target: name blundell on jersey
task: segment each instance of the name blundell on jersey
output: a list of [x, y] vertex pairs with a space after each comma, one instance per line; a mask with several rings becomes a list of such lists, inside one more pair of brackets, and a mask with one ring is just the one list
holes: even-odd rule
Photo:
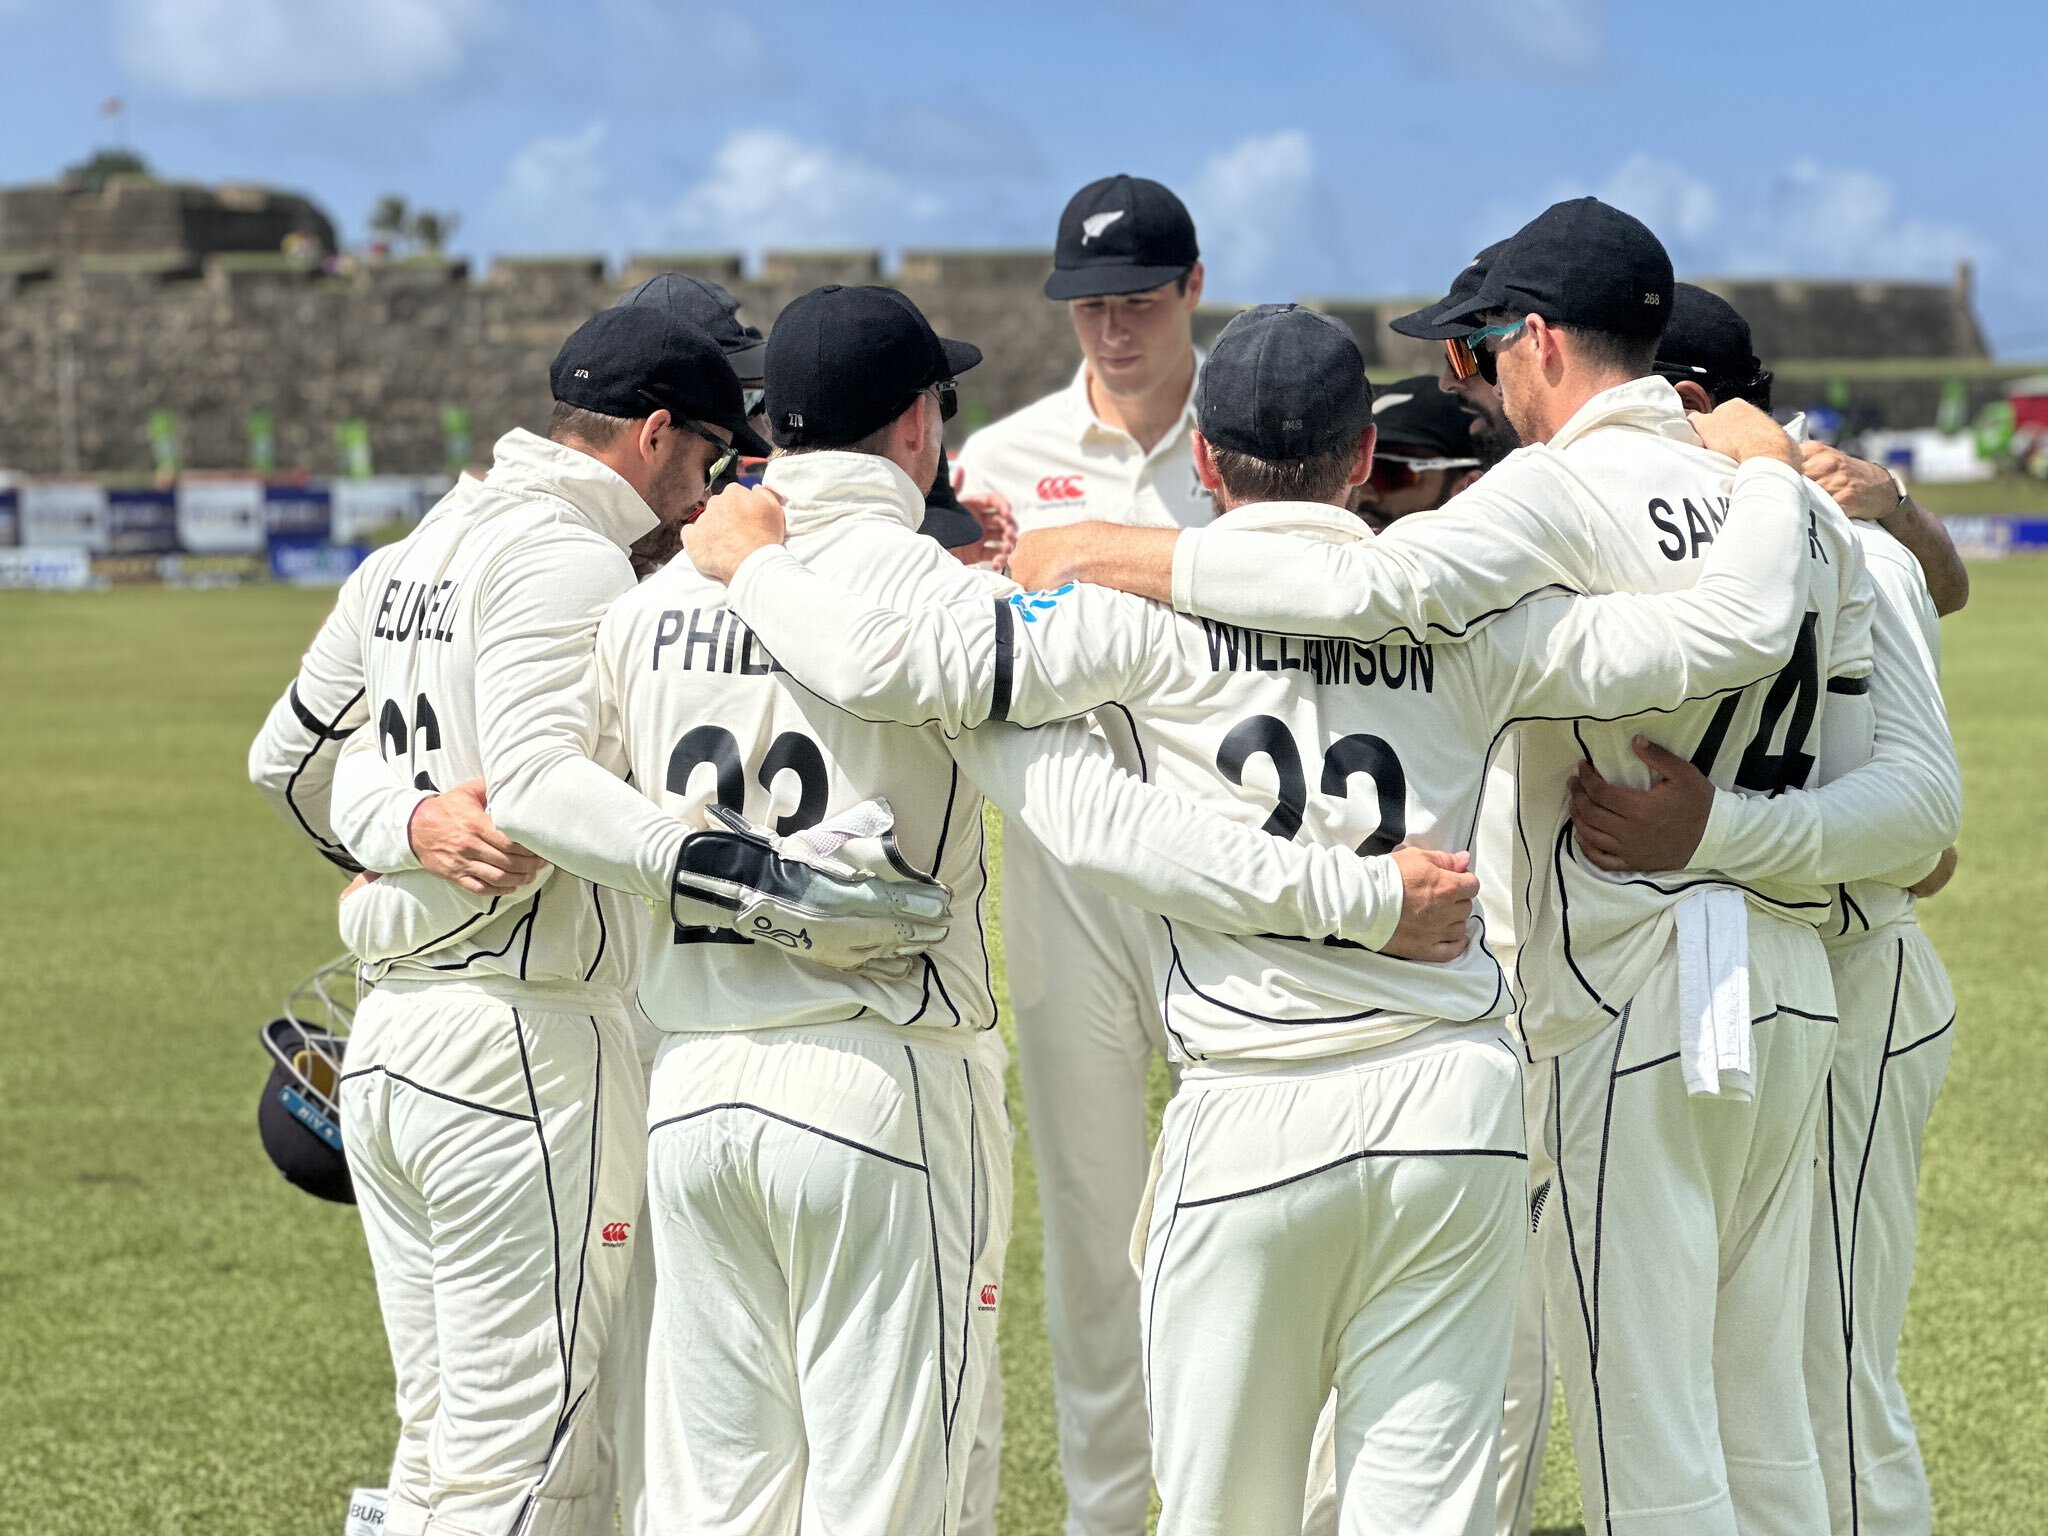
[[395, 578], [388, 579], [377, 608], [370, 636], [377, 640], [454, 642], [457, 634], [451, 626], [461, 587], [460, 580], [444, 579], [435, 584]]

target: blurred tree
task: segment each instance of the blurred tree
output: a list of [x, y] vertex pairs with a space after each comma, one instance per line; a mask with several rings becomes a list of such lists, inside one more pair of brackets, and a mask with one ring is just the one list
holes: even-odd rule
[[146, 176], [152, 175], [150, 167], [143, 157], [131, 150], [116, 148], [103, 148], [96, 151], [86, 160], [65, 170], [65, 177], [77, 179], [94, 192], [102, 190], [110, 177], [119, 174]]
[[422, 209], [413, 214], [408, 232], [418, 251], [433, 256], [441, 255], [448, 240], [452, 238], [460, 220], [457, 215]]
[[379, 199], [369, 220], [369, 227], [388, 246], [394, 246], [406, 236], [411, 216], [406, 200], [398, 194], [386, 194]]

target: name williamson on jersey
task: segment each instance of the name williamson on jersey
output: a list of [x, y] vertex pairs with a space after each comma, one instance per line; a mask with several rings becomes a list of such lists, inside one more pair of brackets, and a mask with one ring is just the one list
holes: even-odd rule
[[1376, 686], [1434, 693], [1435, 657], [1429, 645], [1366, 643], [1340, 639], [1280, 635], [1202, 619], [1212, 671], [1304, 671], [1316, 684]]

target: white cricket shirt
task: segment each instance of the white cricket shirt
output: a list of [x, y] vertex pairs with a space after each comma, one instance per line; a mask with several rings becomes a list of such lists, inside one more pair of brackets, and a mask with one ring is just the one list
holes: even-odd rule
[[[680, 931], [656, 935], [644, 971], [642, 1005], [667, 1030], [773, 1027], [864, 1018], [939, 1030], [985, 1030], [994, 1020], [985, 925], [982, 791], [1085, 877], [1125, 900], [1137, 896], [1179, 916], [1247, 932], [1282, 926], [1314, 936], [1356, 934], [1383, 942], [1399, 915], [1399, 876], [1380, 862], [1285, 845], [1121, 773], [1099, 735], [1072, 721], [1029, 732], [1005, 724], [950, 737], [939, 723], [885, 724], [851, 697], [845, 709], [795, 684], [760, 637], [728, 606], [727, 589], [700, 576], [682, 555], [614, 606], [599, 631], [597, 672], [608, 719], [641, 792], [665, 811], [697, 825], [715, 800], [781, 832], [798, 831], [872, 796], [890, 801], [902, 856], [952, 887], [953, 927], [909, 982], [895, 984], [809, 966], [780, 947]], [[1018, 589], [998, 576], [967, 568], [915, 529], [923, 514], [923, 492], [890, 460], [852, 452], [819, 452], [771, 459], [764, 482], [784, 498], [790, 550], [765, 551], [793, 564], [800, 555], [822, 583], [874, 591], [909, 608], [962, 604], [981, 613]], [[828, 648], [859, 651], [860, 633], [820, 631]]]
[[[490, 815], [499, 829], [558, 867], [551, 878], [510, 897], [490, 901], [406, 953], [366, 955], [376, 973], [423, 979], [493, 976], [524, 982], [573, 983], [623, 995], [635, 968], [632, 942], [620, 936], [645, 918], [620, 892], [666, 901], [684, 828], [621, 782], [618, 764], [599, 765], [598, 707], [590, 662], [598, 621], [614, 599], [635, 584], [626, 548], [655, 525], [655, 516], [629, 484], [594, 457], [517, 429], [500, 440], [487, 479], [452, 493], [464, 499], [421, 525], [355, 594], [370, 725], [345, 746], [335, 775], [334, 828], [366, 867], [387, 872], [417, 869], [405, 829], [419, 797], [473, 778], [485, 780]], [[420, 877], [418, 901], [477, 903], [450, 886], [437, 893]], [[386, 881], [347, 899], [342, 918], [352, 937], [349, 907], [367, 895], [387, 900]]]
[[[1653, 376], [1597, 393], [1546, 444], [1525, 446], [1442, 508], [1401, 518], [1374, 542], [1287, 546], [1229, 527], [1185, 531], [1174, 551], [1174, 601], [1181, 611], [1245, 627], [1373, 641], [1458, 637], [1535, 593], [1674, 592], [1692, 584], [1727, 514], [1731, 464], [1700, 446], [1671, 384]], [[1719, 876], [1609, 876], [1579, 855], [1569, 819], [1567, 775], [1586, 758], [1609, 780], [1642, 785], [1647, 775], [1629, 744], [1638, 732], [1697, 762], [1720, 787], [1801, 788], [1812, 781], [1827, 679], [1861, 677], [1870, 670], [1870, 590], [1859, 547], [1839, 509], [1815, 488], [1807, 497], [1810, 531], [1802, 555], [1783, 572], [1806, 616], [1783, 671], [1726, 699], [1694, 701], [1655, 717], [1529, 723], [1520, 742], [1516, 838], [1519, 1023], [1532, 1057], [1556, 1055], [1594, 1036], [1633, 997], [1664, 951], [1678, 900], [1703, 882], [1739, 886], [1759, 909], [1820, 926], [1832, 894], [1814, 879], [1745, 882]]]
[[[1514, 719], [1578, 716], [1600, 706], [1632, 714], [1745, 685], [1766, 672], [1802, 625], [1803, 613], [1782, 573], [1801, 559], [1807, 540], [1803, 483], [1787, 466], [1763, 462], [1739, 473], [1726, 501], [1740, 533], [1703, 562], [1699, 584], [1660, 596], [1536, 597], [1457, 645], [1303, 639], [1187, 617], [1128, 595], [1086, 586], [918, 608], [868, 584], [851, 594], [783, 551], [760, 550], [736, 572], [732, 601], [802, 683], [865, 712], [970, 727], [993, 717], [1031, 726], [1111, 706], [1130, 722], [1148, 779], [1282, 842], [1379, 856], [1403, 843], [1448, 851], [1470, 847], [1489, 756]], [[1483, 942], [1444, 966], [1394, 960], [1355, 944], [1310, 943], [1270, 933], [1239, 937], [1168, 919], [1158, 936], [1166, 1023], [1180, 1056], [1189, 1062], [1316, 1057], [1384, 1045], [1437, 1021], [1472, 1022], [1505, 1014], [1511, 1005], [1499, 968]], [[1374, 536], [1353, 514], [1326, 505], [1272, 504], [1237, 508], [1215, 525], [1277, 548], [1369, 546]]]
[[[994, 490], [1008, 499], [1022, 534], [1081, 521], [1100, 520], [1147, 527], [1194, 527], [1211, 521], [1215, 506], [1196, 476], [1192, 449], [1194, 383], [1177, 423], [1151, 450], [1144, 450], [1130, 435], [1102, 421], [1090, 403], [1085, 361], [1070, 385], [972, 434], [956, 456], [968, 491]], [[1202, 359], [1197, 351], [1197, 382]]]

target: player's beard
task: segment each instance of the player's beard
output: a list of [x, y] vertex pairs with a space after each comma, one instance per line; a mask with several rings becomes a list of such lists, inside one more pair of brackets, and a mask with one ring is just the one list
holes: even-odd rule
[[1502, 413], [1476, 412], [1471, 434], [1473, 452], [1480, 460], [1480, 470], [1490, 470], [1521, 446], [1521, 438]]
[[629, 556], [636, 580], [643, 580], [667, 564], [681, 548], [681, 535], [683, 523], [662, 521], [630, 547]]

